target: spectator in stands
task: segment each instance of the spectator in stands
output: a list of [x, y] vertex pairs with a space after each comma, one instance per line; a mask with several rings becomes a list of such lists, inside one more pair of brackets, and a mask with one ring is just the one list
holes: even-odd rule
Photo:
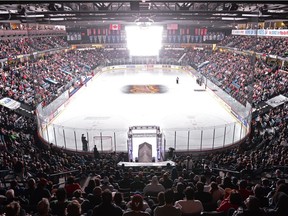
[[179, 182], [178, 184], [177, 182], [176, 191], [174, 194], [174, 201], [182, 200], [185, 196], [184, 192], [185, 188], [185, 185], [183, 183]]
[[102, 181], [102, 183], [100, 187], [101, 187], [102, 191], [106, 190], [107, 189], [111, 191], [111, 193], [114, 189], [113, 185], [110, 184], [109, 179], [107, 176], [105, 176]]
[[94, 194], [89, 194], [88, 197], [89, 202], [90, 200], [91, 206], [95, 206], [101, 204], [102, 202], [102, 191], [101, 187], [98, 186], [94, 188], [93, 193]]
[[24, 180], [24, 166], [23, 162], [18, 159], [19, 158], [13, 158], [15, 159], [14, 166], [14, 172], [17, 180], [18, 179], [22, 181]]
[[131, 182], [132, 182], [130, 178], [129, 179], [129, 174], [126, 172], [125, 171], [123, 178], [119, 183], [119, 187], [125, 189], [129, 188], [129, 190], [131, 186]]
[[48, 181], [46, 179], [42, 178], [41, 178], [37, 185], [37, 188], [35, 190], [33, 195], [31, 196], [35, 198], [35, 204], [36, 204], [44, 198], [47, 198], [49, 201], [51, 198], [51, 194], [47, 187]]
[[10, 203], [6, 206], [5, 211], [6, 214], [4, 215], [9, 216], [24, 216], [26, 215], [25, 212], [21, 212], [21, 207], [19, 203], [15, 201], [14, 201]]
[[281, 181], [280, 182], [282, 183], [279, 183], [279, 180], [277, 186], [276, 185], [276, 190], [273, 196], [273, 204], [274, 206], [277, 205], [279, 199], [279, 195], [282, 195], [283, 192], [284, 194], [288, 195], [288, 187], [284, 181], [285, 180]]
[[51, 214], [54, 215], [61, 216], [65, 215], [66, 209], [69, 203], [70, 203], [67, 198], [67, 193], [65, 189], [66, 188], [58, 188], [56, 192], [56, 199], [53, 199], [50, 203]]
[[164, 194], [165, 200], [165, 205], [156, 207], [154, 211], [154, 216], [181, 216], [182, 214], [181, 210], [178, 208], [174, 207], [174, 193], [172, 189], [167, 189]]
[[131, 201], [130, 208], [125, 212], [124, 212], [123, 216], [150, 216], [149, 212], [143, 211], [143, 199], [141, 195], [137, 194], [133, 196]]
[[114, 192], [113, 200], [114, 204], [122, 209], [122, 210], [126, 210], [127, 206], [126, 208], [126, 202], [125, 202], [123, 197], [123, 193], [118, 192]]
[[93, 193], [93, 190], [95, 187], [96, 186], [95, 181], [94, 179], [90, 179], [87, 186], [84, 188], [84, 192], [88, 195], [88, 194]]
[[187, 187], [185, 190], [185, 200], [182, 200], [176, 201], [175, 206], [180, 208], [182, 213], [189, 214], [200, 214], [203, 210], [203, 206], [200, 200], [194, 200], [194, 191], [191, 187]]
[[[151, 209], [148, 203], [148, 201], [147, 203], [144, 199], [142, 202], [142, 207], [141, 211], [148, 212], [149, 214], [151, 213]], [[127, 203], [127, 210], [131, 209], [132, 207], [132, 203], [133, 205], [132, 200], [132, 199], [128, 202]], [[141, 196], [140, 194], [135, 194], [136, 196], [140, 195]]]
[[213, 204], [213, 200], [212, 196], [209, 192], [205, 192], [204, 189], [204, 184], [201, 182], [197, 182], [196, 186], [197, 190], [198, 191], [196, 191], [194, 196], [196, 200], [200, 200], [202, 204], [203, 205], [205, 210], [210, 210], [210, 207], [209, 208], [207, 207], [212, 205]]
[[264, 196], [267, 196], [271, 190], [270, 186], [270, 182], [267, 178], [263, 178], [262, 180], [262, 184]]
[[15, 194], [13, 189], [8, 189], [5, 194], [5, 198], [6, 198], [3, 204], [5, 205], [3, 206], [10, 204], [8, 203], [13, 203], [11, 202], [15, 201]]
[[115, 176], [111, 175], [109, 177], [109, 183], [112, 185], [110, 186], [114, 186], [113, 187], [114, 192], [115, 190], [119, 190], [119, 187], [118, 182], [115, 182], [114, 177]]
[[287, 215], [288, 209], [288, 204], [287, 206], [288, 200], [288, 196], [287, 194], [283, 192], [279, 192], [277, 195], [276, 205], [275, 210], [277, 216], [283, 216]]
[[167, 172], [165, 172], [163, 176], [164, 177], [160, 179], [159, 182], [160, 183], [164, 186], [165, 189], [169, 189], [172, 188], [173, 184], [173, 182], [169, 177], [169, 173]]
[[35, 195], [36, 196], [35, 192], [36, 188], [36, 183], [35, 179], [31, 178], [28, 181], [27, 185], [27, 189], [26, 187], [23, 192], [25, 199], [27, 199], [29, 203], [29, 206], [27, 210], [28, 214], [30, 211], [34, 211], [35, 213], [36, 209], [36, 199]]
[[243, 206], [242, 198], [240, 194], [235, 190], [232, 190], [229, 196], [222, 201], [220, 205], [217, 209], [218, 212], [226, 212], [226, 213], [231, 209], [237, 210], [239, 206]]
[[145, 185], [143, 181], [142, 182], [137, 174], [134, 178], [134, 180], [131, 184], [131, 191], [134, 192], [138, 192], [136, 191], [141, 192], [142, 192], [144, 187], [145, 187]]
[[176, 168], [174, 166], [172, 169], [171, 177], [172, 181], [173, 181], [178, 178], [178, 173]]
[[219, 188], [216, 182], [211, 182], [210, 186], [210, 190], [209, 191], [212, 196], [212, 202], [215, 204], [219, 203], [217, 202], [223, 199], [224, 195], [224, 190], [222, 189], [221, 191], [220, 186]]
[[223, 182], [224, 183], [219, 186], [222, 187], [224, 189], [228, 188], [233, 189], [237, 189], [233, 187], [235, 187], [232, 182], [230, 177], [226, 176], [223, 181]]
[[165, 203], [165, 199], [164, 192], [159, 192], [157, 196], [157, 203], [153, 205], [151, 209], [152, 213], [154, 213], [155, 208], [159, 206], [163, 206]]
[[158, 178], [157, 176], [153, 176], [151, 181], [152, 182], [148, 184], [144, 187], [143, 191], [144, 195], [155, 195], [155, 198], [159, 192], [164, 191], [165, 191], [165, 188], [158, 182]]
[[0, 215], [3, 214], [4, 214], [4, 209], [6, 204], [6, 200], [7, 200], [6, 196], [2, 195], [0, 195]]
[[22, 196], [23, 192], [23, 188], [19, 186], [18, 182], [17, 180], [13, 180], [10, 182], [10, 186], [9, 189], [13, 189], [15, 196], [16, 197]]
[[67, 216], [80, 216], [81, 214], [81, 207], [80, 203], [76, 200], [74, 200], [70, 202], [67, 206]]
[[245, 201], [246, 209], [240, 211], [238, 210], [232, 215], [239, 216], [264, 216], [266, 215], [263, 209], [260, 208], [260, 204], [258, 199], [257, 198], [253, 196], [249, 196]]
[[91, 204], [89, 200], [84, 198], [82, 194], [82, 191], [78, 189], [77, 190], [73, 192], [73, 195], [72, 200], [77, 200], [80, 205], [81, 205], [81, 213], [84, 214], [88, 212], [91, 206]]
[[47, 198], [43, 198], [42, 200], [38, 202], [37, 207], [37, 213], [33, 216], [50, 216], [50, 204], [48, 199]]
[[258, 199], [261, 209], [262, 208], [264, 207], [267, 208], [269, 207], [269, 199], [265, 196], [264, 189], [260, 184], [256, 184], [253, 189], [254, 196]]
[[80, 184], [75, 182], [75, 177], [73, 176], [69, 176], [66, 183], [64, 187], [67, 193], [67, 197], [70, 198], [73, 196], [74, 191], [78, 190], [78, 189], [82, 190]]
[[253, 195], [253, 192], [247, 189], [247, 181], [245, 180], [241, 180], [239, 184], [239, 192], [241, 196], [243, 201], [247, 199], [250, 195]]
[[194, 163], [190, 156], [188, 156], [187, 155], [186, 160], [183, 161], [185, 162], [183, 162], [188, 172], [192, 171], [193, 167], [194, 167]]
[[102, 192], [102, 203], [94, 207], [93, 211], [93, 215], [96, 216], [104, 216], [109, 215], [118, 216], [122, 216], [123, 212], [121, 208], [117, 206], [112, 203], [112, 195], [111, 191], [107, 190], [106, 190]]

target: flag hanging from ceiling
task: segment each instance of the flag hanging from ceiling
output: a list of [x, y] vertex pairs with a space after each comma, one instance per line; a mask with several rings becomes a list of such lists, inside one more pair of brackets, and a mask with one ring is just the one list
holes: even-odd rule
[[167, 30], [177, 30], [178, 28], [178, 24], [167, 24]]
[[119, 24], [110, 24], [110, 30], [120, 30], [121, 29], [121, 25]]

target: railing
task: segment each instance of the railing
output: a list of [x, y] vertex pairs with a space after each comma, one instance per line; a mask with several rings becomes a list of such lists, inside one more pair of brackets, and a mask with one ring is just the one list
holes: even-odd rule
[[[239, 103], [220, 88], [214, 91], [217, 86], [207, 80], [207, 90], [217, 98], [231, 114], [239, 120], [232, 123], [220, 125], [216, 125], [207, 127], [183, 128], [161, 128], [164, 139], [164, 151], [166, 152], [171, 147], [178, 151], [201, 151], [225, 148], [242, 140], [246, 137], [250, 129], [249, 127], [251, 119], [250, 112], [251, 114], [250, 106], [245, 107]], [[101, 130], [93, 128], [79, 128], [65, 127], [61, 125], [52, 124], [52, 121], [65, 107], [70, 100], [74, 100], [66, 92], [64, 96], [65, 100], [58, 104], [59, 100], [51, 103], [49, 106], [54, 108], [51, 110], [43, 110], [38, 106], [37, 110], [38, 130], [41, 137], [47, 142], [63, 148], [80, 152], [87, 148], [83, 146], [81, 139], [82, 133], [86, 137], [88, 142], [87, 151], [92, 152], [95, 145], [100, 152], [116, 151], [117, 152], [127, 152], [127, 135], [128, 129], [113, 129]], [[186, 66], [166, 65], [154, 65], [155, 68], [165, 68], [185, 71], [189, 73], [193, 72], [196, 77], [199, 74], [191, 68]], [[108, 67], [104, 67], [100, 70], [104, 72], [108, 70], [121, 69], [121, 68], [130, 69], [134, 65], [115, 65]], [[147, 65], [137, 65], [137, 67], [147, 67]], [[128, 62], [123, 60], [123, 63]], [[57, 106], [52, 105], [57, 103]]]
[[[52, 181], [53, 185], [53, 187], [65, 184], [68, 177], [72, 175], [75, 176], [79, 175], [80, 174], [80, 170], [69, 170], [71, 171], [62, 172], [51, 174], [50, 173], [47, 177], [47, 180]], [[1, 179], [0, 183], [1, 183], [4, 188], [8, 188], [10, 185], [15, 179], [15, 175], [13, 171], [9, 170], [7, 170], [3, 171], [7, 174], [11, 175], [9, 176]], [[22, 179], [24, 180], [18, 180], [17, 182], [22, 185], [26, 185], [27, 181], [27, 179]], [[64, 181], [59, 181], [61, 179]]]
[[[224, 148], [245, 138], [248, 132], [246, 128], [241, 124], [235, 122], [230, 124], [222, 125], [207, 128], [197, 128], [188, 130], [186, 129], [162, 129], [162, 134], [165, 134], [166, 144], [164, 148], [165, 152], [171, 147], [178, 151], [203, 151]], [[41, 133], [42, 138], [49, 142], [54, 144], [59, 147], [63, 147], [70, 150], [81, 151], [84, 149], [81, 139], [83, 133], [87, 139], [88, 143], [87, 150], [92, 152], [95, 145], [99, 151], [104, 152], [113, 151], [120, 152], [124, 152], [128, 151], [127, 144], [127, 131], [123, 130], [106, 130], [78, 128], [71, 128], [53, 124], [49, 124], [48, 128], [42, 130]]]
[[188, 62], [184, 61], [178, 62], [178, 60], [173, 58], [158, 59], [155, 57], [150, 57], [152, 58], [146, 57], [148, 58], [135, 58], [129, 59], [125, 58], [119, 59], [110, 59], [109, 62], [105, 62], [103, 65], [103, 67], [116, 65], [139, 65], [137, 64], [144, 65], [154, 64], [171, 65], [176, 65], [187, 66], [188, 64]]

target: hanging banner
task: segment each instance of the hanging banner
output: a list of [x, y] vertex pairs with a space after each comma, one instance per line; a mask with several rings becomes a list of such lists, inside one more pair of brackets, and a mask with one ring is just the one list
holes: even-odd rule
[[187, 43], [191, 42], [190, 41], [190, 35], [188, 35], [186, 36], [187, 40]]
[[98, 35], [98, 36], [99, 43], [103, 43], [101, 41], [102, 36], [101, 38], [101, 35]]
[[113, 31], [117, 30], [121, 30], [121, 25], [119, 24], [110, 24], [110, 30], [114, 30]]
[[178, 24], [167, 24], [167, 30], [177, 30], [178, 28]]

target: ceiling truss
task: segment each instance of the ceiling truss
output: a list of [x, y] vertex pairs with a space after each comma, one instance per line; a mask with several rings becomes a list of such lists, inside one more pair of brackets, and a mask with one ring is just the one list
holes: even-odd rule
[[24, 23], [36, 22], [39, 23], [51, 23], [66, 24], [70, 22], [75, 23], [77, 22], [82, 23], [89, 21], [100, 21], [113, 23], [118, 22], [129, 23], [134, 22], [137, 18], [146, 17], [153, 19], [154, 22], [165, 23], [197, 23], [197, 21], [205, 21], [215, 26], [218, 22], [229, 23], [254, 22], [277, 19], [288, 19], [288, 2], [277, 1], [272, 3], [263, 1], [228, 1], [209, 1], [199, 0], [195, 1], [159, 0], [144, 0], [140, 1], [136, 0], [124, 1], [126, 0], [86, 1], [67, 1], [63, 0], [57, 2], [48, 0], [44, 1], [19, 1], [9, 1], [9, 5], [0, 2], [0, 20], [4, 21], [11, 20], [18, 20]]

